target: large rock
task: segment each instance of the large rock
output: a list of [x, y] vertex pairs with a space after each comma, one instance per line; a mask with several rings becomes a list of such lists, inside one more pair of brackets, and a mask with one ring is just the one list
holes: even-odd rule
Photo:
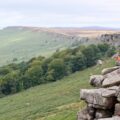
[[102, 70], [102, 75], [104, 75], [114, 71], [120, 68], [119, 66], [114, 66], [116, 67], [106, 68]]
[[107, 118], [97, 119], [100, 120], [120, 120], [120, 117], [119, 116], [115, 116], [111, 118]]
[[105, 75], [104, 77], [105, 77], [104, 81], [102, 83], [102, 87], [108, 87], [116, 85], [120, 85], [120, 69], [118, 69], [114, 71]]
[[98, 89], [92, 89], [88, 90], [86, 89], [82, 89], [80, 92], [80, 97], [83, 101], [84, 99], [89, 105], [90, 103], [92, 107], [93, 104], [93, 107], [97, 108], [108, 109], [112, 108], [114, 104], [115, 96], [116, 92], [113, 90], [106, 89], [102, 88]]
[[104, 97], [110, 97], [115, 96], [116, 97], [118, 93], [119, 89], [119, 87], [117, 86], [112, 86], [114, 87], [109, 87], [104, 90], [107, 90], [107, 92], [103, 92], [102, 95]]
[[89, 81], [92, 86], [97, 87], [101, 87], [102, 85], [103, 79], [104, 81], [104, 76], [102, 75], [93, 75], [91, 76]]

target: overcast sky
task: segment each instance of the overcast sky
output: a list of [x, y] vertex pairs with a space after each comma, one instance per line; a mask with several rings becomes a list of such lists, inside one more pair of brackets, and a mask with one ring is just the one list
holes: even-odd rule
[[115, 27], [120, 27], [120, 0], [0, 0], [0, 27], [13, 26], [20, 26], [20, 25], [25, 26], [29, 26], [48, 27], [75, 27], [92, 26], [96, 26]]

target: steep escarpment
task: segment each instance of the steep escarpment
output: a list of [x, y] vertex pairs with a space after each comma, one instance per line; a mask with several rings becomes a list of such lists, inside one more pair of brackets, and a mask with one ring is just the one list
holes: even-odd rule
[[104, 69], [101, 74], [102, 75], [95, 75], [91, 76], [89, 81], [91, 85], [95, 87], [94, 89], [84, 89], [80, 90], [80, 99], [85, 101], [87, 105], [82, 111], [78, 112], [78, 120], [120, 120], [120, 67], [118, 66], [116, 66], [116, 67]]
[[114, 33], [112, 34], [105, 34], [101, 35], [98, 39], [102, 42], [105, 42], [117, 47], [120, 46], [120, 33]]

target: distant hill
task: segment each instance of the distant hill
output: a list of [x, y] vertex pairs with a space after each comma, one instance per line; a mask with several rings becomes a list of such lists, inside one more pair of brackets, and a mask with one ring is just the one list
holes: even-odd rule
[[42, 28], [26, 27], [8, 27], [1, 30], [0, 31], [0, 65], [7, 63], [12, 62], [12, 60], [16, 58], [21, 61], [22, 60], [26, 60], [39, 55], [48, 56], [50, 55], [58, 49], [63, 49], [69, 47], [70, 47], [73, 42], [72, 38], [69, 36], [59, 33], [53, 31], [46, 28]]
[[0, 66], [4, 64], [7, 64], [13, 62], [13, 61], [16, 62], [24, 61], [36, 56], [40, 55], [45, 56], [49, 56], [54, 52], [57, 50], [59, 50], [67, 48], [77, 46], [75, 45], [86, 44], [96, 43], [99, 41], [94, 41], [93, 39], [88, 41], [89, 40], [85, 37], [95, 37], [107, 32], [108, 33], [112, 33], [115, 31], [106, 31], [98, 30], [100, 31], [92, 30], [83, 30], [83, 28], [49, 28], [33, 27], [15, 26], [10, 26], [12, 27], [7, 27], [3, 29], [0, 30]]
[[98, 30], [105, 31], [103, 30], [110, 31], [119, 31], [120, 29], [120, 28], [116, 28], [108, 27], [96, 26], [89, 26], [87, 27], [81, 27], [82, 30]]

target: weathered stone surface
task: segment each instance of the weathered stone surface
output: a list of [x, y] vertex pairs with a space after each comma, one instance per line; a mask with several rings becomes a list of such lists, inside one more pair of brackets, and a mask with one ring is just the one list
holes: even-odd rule
[[101, 94], [103, 95], [101, 96], [105, 97], [109, 97], [116, 96], [117, 92], [118, 92], [119, 88], [118, 86], [112, 86], [114, 87], [109, 87], [103, 90], [107, 90]]
[[113, 107], [113, 102], [114, 104], [113, 100], [114, 102], [115, 97], [114, 97], [116, 93], [114, 90], [110, 90], [102, 88], [98, 89], [92, 89], [88, 90], [86, 89], [82, 89], [80, 92], [80, 97], [81, 99], [86, 101], [88, 103], [92, 105], [94, 106], [92, 107], [105, 109]]
[[113, 90], [118, 91], [119, 90], [119, 86], [114, 86], [106, 88], [109, 90]]
[[114, 115], [120, 116], [120, 103], [116, 103], [118, 104], [115, 104], [115, 111]]
[[119, 69], [117, 70], [116, 70], [112, 72], [105, 75], [105, 77], [106, 77], [102, 83], [103, 88], [104, 87], [108, 87], [116, 85], [120, 85], [120, 69]]
[[104, 75], [114, 71], [120, 68], [119, 66], [114, 66], [116, 67], [106, 68], [102, 70], [102, 75]]
[[105, 110], [100, 109], [96, 110], [95, 118], [97, 119], [101, 118], [105, 118], [112, 117], [113, 111], [109, 110]]
[[102, 75], [93, 75], [91, 76], [89, 81], [92, 86], [97, 87], [101, 87], [102, 85], [103, 79], [104, 81], [104, 76]]
[[111, 118], [107, 118], [97, 119], [100, 120], [120, 120], [120, 117], [119, 116], [115, 116]]
[[88, 113], [88, 109], [86, 108], [82, 110], [83, 111], [78, 112], [77, 116], [77, 120], [93, 120], [94, 119], [93, 116], [92, 116]]
[[119, 88], [116, 94], [117, 98], [117, 99], [120, 103], [120, 88]]

